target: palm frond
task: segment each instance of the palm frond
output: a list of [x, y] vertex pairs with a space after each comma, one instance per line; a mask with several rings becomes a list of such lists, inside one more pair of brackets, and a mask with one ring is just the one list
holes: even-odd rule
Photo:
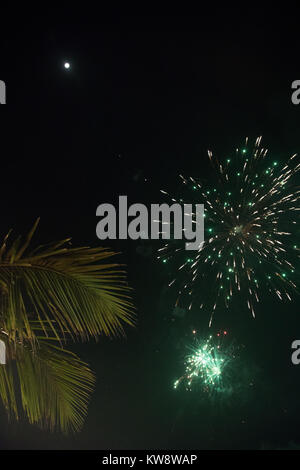
[[24, 243], [18, 238], [8, 247], [9, 236], [5, 237], [0, 250], [0, 300], [0, 329], [8, 333], [11, 340], [17, 343], [26, 339], [34, 344], [36, 339], [31, 320], [35, 318], [48, 336], [46, 325], [50, 326], [57, 339], [62, 338], [66, 334], [80, 337], [84, 339], [101, 334], [112, 335], [122, 333], [124, 324], [134, 325], [133, 307], [130, 298], [130, 290], [126, 282], [125, 273], [119, 264], [112, 263], [107, 260], [116, 253], [104, 248], [94, 248], [84, 247], [74, 248], [70, 247], [70, 238], [29, 251], [31, 240], [37, 226], [37, 221]]
[[7, 355], [8, 361], [5, 366], [0, 366], [0, 397], [10, 417], [19, 418], [25, 414], [31, 424], [36, 424], [44, 429], [61, 431], [65, 433], [79, 431], [83, 424], [86, 415], [90, 395], [93, 389], [95, 379], [88, 366], [74, 354], [44, 339], [39, 342], [38, 348], [33, 349], [30, 343], [24, 344], [7, 343]]

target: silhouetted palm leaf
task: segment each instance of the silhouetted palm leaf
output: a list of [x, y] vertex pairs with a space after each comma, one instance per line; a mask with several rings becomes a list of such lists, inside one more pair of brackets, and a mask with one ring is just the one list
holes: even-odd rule
[[57, 429], [64, 432], [79, 431], [82, 426], [84, 418], [87, 412], [88, 401], [94, 385], [94, 377], [88, 366], [84, 363], [74, 354], [53, 344], [48, 340], [40, 339], [38, 346], [33, 350], [30, 343], [16, 344], [7, 342], [7, 364], [0, 367], [0, 396], [8, 413], [12, 417], [18, 418], [25, 414], [31, 424], [37, 424], [46, 429], [53, 430]]
[[31, 329], [30, 319], [38, 319], [43, 327], [47, 321], [58, 339], [67, 334], [79, 336], [83, 339], [101, 334], [109, 335], [123, 332], [123, 322], [133, 325], [132, 305], [128, 295], [129, 289], [125, 281], [124, 272], [118, 264], [107, 263], [107, 259], [115, 254], [106, 248], [90, 248], [86, 247], [74, 248], [65, 246], [71, 239], [65, 240], [39, 248], [30, 252], [28, 247], [36, 227], [37, 222], [29, 234], [25, 243], [21, 246], [19, 238], [7, 249], [7, 236], [0, 249], [0, 287], [2, 295], [0, 297], [0, 325], [9, 335], [11, 341], [22, 341], [23, 333], [33, 343], [36, 337]]
[[62, 348], [63, 340], [80, 338], [84, 339], [101, 334], [112, 335], [123, 332], [123, 323], [134, 325], [133, 309], [123, 271], [119, 265], [106, 262], [115, 253], [104, 248], [70, 247], [70, 238], [29, 251], [29, 245], [38, 224], [38, 220], [22, 245], [20, 237], [8, 246], [10, 232], [5, 238], [0, 249], [0, 340], [6, 344], [6, 364], [0, 365], [0, 398], [9, 414], [19, 419], [22, 409], [30, 423], [35, 423], [52, 430], [56, 428], [65, 432], [79, 430], [82, 425], [87, 409], [88, 400], [93, 387], [94, 379], [89, 367], [72, 353]]

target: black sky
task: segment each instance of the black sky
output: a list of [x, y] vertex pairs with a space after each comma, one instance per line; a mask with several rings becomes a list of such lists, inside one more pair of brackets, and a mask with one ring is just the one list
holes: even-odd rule
[[[25, 233], [39, 215], [41, 219], [36, 244], [71, 236], [75, 244], [100, 246], [96, 236], [96, 207], [103, 202], [116, 202], [119, 195], [126, 194], [131, 202], [161, 202], [160, 190], [164, 185], [176, 189], [178, 173], [205, 175], [208, 170], [207, 148], [224, 155], [240, 144], [246, 136], [253, 138], [262, 134], [266, 146], [280, 157], [299, 151], [300, 106], [291, 103], [291, 82], [300, 78], [299, 55], [298, 13], [287, 15], [262, 10], [249, 14], [242, 11], [223, 9], [215, 13], [192, 16], [106, 16], [79, 20], [70, 14], [68, 20], [51, 22], [39, 17], [1, 31], [0, 79], [7, 84], [7, 105], [1, 107], [1, 237], [12, 227], [19, 233]], [[118, 259], [126, 263], [138, 313], [138, 327], [127, 331], [127, 339], [107, 340], [78, 346], [76, 350], [96, 371], [97, 383], [86, 424], [81, 434], [71, 438], [48, 434], [23, 423], [7, 423], [5, 414], [0, 410], [0, 449], [49, 449], [216, 448], [241, 448], [282, 447], [293, 441], [300, 444], [299, 413], [300, 368], [290, 365], [290, 344], [299, 334], [298, 299], [290, 306], [268, 299], [261, 308], [255, 324], [245, 311], [229, 320], [233, 338], [246, 345], [245, 358], [258, 383], [247, 403], [227, 404], [220, 410], [189, 402], [183, 394], [175, 395], [171, 387], [178, 361], [170, 337], [169, 319], [172, 309], [173, 295], [163, 296], [167, 275], [153, 257], [139, 256], [136, 242], [113, 242], [105, 244], [123, 252]], [[65, 60], [72, 64], [68, 71], [62, 67]], [[227, 327], [225, 313], [219, 327]]]

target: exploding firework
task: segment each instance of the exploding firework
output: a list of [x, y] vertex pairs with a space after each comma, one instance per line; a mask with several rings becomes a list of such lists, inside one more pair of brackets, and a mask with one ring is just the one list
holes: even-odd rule
[[[205, 231], [205, 240], [198, 251], [190, 252], [188, 256], [183, 242], [171, 241], [159, 250], [159, 258], [165, 263], [170, 262], [174, 264], [176, 273], [168, 286], [177, 286], [178, 295], [176, 305], [186, 305], [190, 308], [204, 309], [209, 312], [209, 326], [218, 307], [231, 307], [233, 299], [239, 298], [255, 318], [255, 308], [260, 299], [260, 294], [268, 291], [279, 298], [291, 300], [292, 293], [297, 290], [295, 261], [299, 256], [299, 248], [296, 241], [296, 219], [299, 209], [300, 190], [292, 184], [292, 177], [300, 170], [300, 164], [296, 162], [296, 154], [283, 163], [271, 157], [266, 149], [262, 148], [259, 137], [251, 147], [247, 138], [244, 146], [237, 149], [234, 155], [221, 162], [209, 151], [208, 155], [214, 170], [215, 179], [213, 185], [207, 186], [194, 178], [186, 178], [180, 175], [183, 183], [191, 193], [189, 203], [204, 203]], [[182, 198], [177, 199], [162, 191], [170, 197], [173, 202], [184, 202]]]
[[[206, 340], [195, 340], [195, 343], [191, 346], [189, 346], [190, 352], [185, 358], [185, 372], [180, 378], [175, 381], [174, 388], [176, 389], [180, 386], [184, 386], [186, 390], [199, 389], [210, 394], [217, 391], [222, 391], [224, 384], [224, 370], [228, 369], [228, 363], [232, 360], [233, 354], [232, 347], [224, 347], [220, 338], [221, 334], [219, 332], [216, 338], [211, 335]], [[225, 336], [228, 332], [224, 331], [221, 336]]]

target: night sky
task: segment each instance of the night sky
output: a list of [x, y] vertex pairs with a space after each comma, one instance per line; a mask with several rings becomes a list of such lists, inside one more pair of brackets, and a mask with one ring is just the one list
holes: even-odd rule
[[[38, 216], [42, 218], [35, 239], [36, 245], [72, 236], [74, 245], [107, 246], [121, 252], [117, 260], [127, 265], [128, 278], [137, 312], [137, 328], [126, 327], [126, 338], [107, 339], [71, 346], [95, 370], [97, 382], [83, 431], [72, 437], [43, 431], [22, 421], [9, 423], [3, 410], [0, 406], [0, 449], [277, 449], [300, 444], [300, 368], [291, 363], [291, 342], [300, 338], [299, 296], [288, 304], [266, 296], [257, 309], [257, 319], [253, 319], [247, 310], [225, 312], [217, 318], [217, 327], [228, 330], [231, 340], [242, 346], [243, 365], [234, 371], [235, 377], [247, 375], [255, 386], [242, 392], [237, 400], [206, 403], [195, 394], [173, 389], [182, 353], [179, 342], [187, 336], [191, 323], [187, 320], [175, 326], [172, 316], [176, 294], [166, 288], [172, 266], [164, 267], [156, 258], [158, 243], [134, 241], [99, 241], [96, 236], [96, 207], [103, 202], [117, 204], [119, 195], [127, 195], [130, 203], [138, 202], [147, 204], [164, 202], [159, 189], [167, 188], [179, 195], [178, 174], [206, 176], [209, 171], [207, 148], [223, 155], [235, 148], [248, 136], [253, 139], [262, 134], [264, 143], [280, 160], [300, 151], [300, 107], [291, 102], [291, 83], [300, 78], [299, 55], [299, 27], [296, 14], [287, 16], [262, 11], [249, 15], [241, 11], [227, 9], [211, 15], [192, 16], [105, 16], [79, 20], [71, 17], [51, 23], [44, 18], [31, 18], [30, 22], [1, 32], [0, 78], [7, 85], [7, 105], [1, 107], [1, 238], [12, 227], [17, 234], [26, 234]], [[208, 324], [204, 318], [192, 320], [197, 324]], [[70, 69], [63, 68], [66, 61], [70, 63]]]

